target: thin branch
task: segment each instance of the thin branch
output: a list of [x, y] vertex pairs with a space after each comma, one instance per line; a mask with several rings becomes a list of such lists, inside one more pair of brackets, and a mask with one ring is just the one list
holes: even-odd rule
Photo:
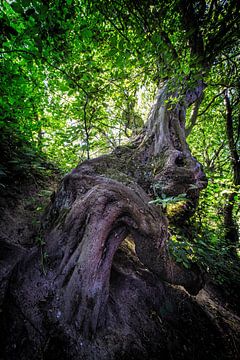
[[193, 105], [193, 109], [191, 113], [190, 123], [189, 127], [185, 130], [186, 137], [188, 137], [196, 123], [198, 115], [198, 112], [203, 99], [203, 93], [196, 101]]
[[86, 111], [89, 100], [89, 98], [87, 94], [86, 96], [86, 100], [84, 104], [83, 110], [83, 114], [84, 128], [86, 137], [87, 153], [87, 159], [90, 159], [90, 151], [89, 136], [90, 136], [89, 132], [89, 128], [87, 122], [87, 113]]
[[224, 54], [221, 55], [227, 57], [225, 58], [224, 58], [216, 62], [216, 64], [220, 64], [225, 61], [228, 60], [230, 61], [235, 58], [239, 56], [240, 54], [240, 52], [238, 52], [235, 54], [230, 56], [230, 55], [224, 53]]
[[218, 157], [219, 157], [220, 153], [224, 147], [225, 145], [225, 141], [224, 139], [218, 149], [215, 150], [213, 155], [211, 159], [210, 160], [209, 168], [213, 168], [214, 166], [215, 159], [216, 161]]
[[229, 149], [231, 154], [231, 161], [234, 174], [234, 184], [236, 185], [240, 185], [240, 160], [239, 156], [238, 151], [235, 145], [234, 138], [233, 122], [232, 111], [233, 111], [227, 90], [225, 90], [224, 101], [225, 99], [226, 113], [226, 130], [228, 142]]
[[236, 146], [239, 140], [240, 136], [240, 112], [238, 115], [238, 124], [237, 131], [237, 135], [235, 143], [235, 147]]
[[225, 93], [225, 88], [224, 90], [215, 96], [213, 98], [207, 106], [202, 112], [198, 114], [198, 116], [202, 116], [203, 114], [207, 112], [207, 111], [218, 97], [222, 95], [223, 95], [224, 91]]
[[38, 55], [30, 51], [22, 49], [15, 49], [13, 50], [1, 51], [0, 54], [11, 53], [15, 53], [13, 52], [20, 53], [24, 53], [32, 56], [36, 59], [40, 59], [44, 61], [46, 64], [62, 73], [76, 85], [79, 89], [83, 91], [85, 95], [88, 95], [88, 92], [73, 78], [64, 70], [55, 65], [51, 64], [46, 58], [41, 55]]

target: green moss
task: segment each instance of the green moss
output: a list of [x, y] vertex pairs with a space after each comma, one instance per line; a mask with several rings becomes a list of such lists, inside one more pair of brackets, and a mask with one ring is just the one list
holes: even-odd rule
[[160, 157], [154, 159], [153, 164], [152, 162], [153, 174], [155, 175], [161, 172], [164, 167], [166, 164], [166, 158], [164, 155]]
[[113, 169], [109, 169], [109, 171], [105, 171], [104, 175], [109, 178], [113, 180], [115, 180], [124, 184], [127, 185], [133, 182], [133, 178], [127, 175], [127, 174], [120, 171], [113, 171]]
[[185, 207], [187, 201], [185, 200], [175, 203], [167, 205], [167, 212], [166, 212], [168, 219], [173, 221], [177, 219], [182, 216], [182, 215], [185, 211], [186, 210]]
[[98, 163], [94, 164], [94, 170], [99, 174], [110, 178], [111, 179], [116, 180], [125, 184], [127, 184], [138, 181], [139, 178], [143, 178], [147, 172], [146, 170], [146, 166], [144, 166], [138, 161], [134, 157], [133, 150], [127, 147], [123, 148], [119, 148], [113, 153], [103, 158], [102, 157], [102, 161], [98, 161]]

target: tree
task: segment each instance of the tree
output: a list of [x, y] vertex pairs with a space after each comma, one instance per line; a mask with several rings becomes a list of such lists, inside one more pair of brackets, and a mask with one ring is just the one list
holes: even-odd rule
[[[233, 114], [233, 109], [229, 98], [228, 91], [225, 91], [226, 116], [226, 130], [229, 148], [231, 156], [231, 163], [233, 171], [233, 183], [236, 188], [240, 185], [240, 161], [237, 146], [237, 138], [235, 141], [234, 135]], [[234, 205], [234, 201], [237, 195], [236, 191], [229, 193], [229, 198], [224, 210], [224, 220], [226, 232], [225, 236], [227, 240], [232, 246], [232, 253], [236, 256], [235, 245], [238, 241], [238, 231], [237, 226], [234, 220], [233, 213]], [[238, 92], [237, 97], [238, 99]]]
[[[65, 349], [65, 356], [76, 358], [81, 355], [91, 358], [91, 346], [100, 351], [99, 359], [112, 355], [116, 357], [120, 347], [113, 349], [113, 342], [128, 336], [136, 338], [139, 319], [137, 314], [128, 331], [124, 330], [133, 306], [131, 278], [135, 276], [141, 290], [137, 297], [139, 306], [143, 295], [142, 309], [136, 308], [144, 319], [150, 302], [151, 309], [160, 309], [158, 294], [166, 309], [170, 296], [174, 298], [170, 303], [174, 316], [179, 298], [189, 303], [181, 312], [178, 325], [184, 323], [184, 311], [189, 307], [187, 311], [192, 321], [195, 311], [202, 320], [198, 332], [204, 337], [205, 328], [212, 329], [213, 325], [192, 300], [162, 282], [183, 286], [191, 294], [196, 295], [203, 285], [203, 276], [199, 268], [193, 264], [190, 270], [180, 266], [170, 257], [168, 249], [168, 221], [161, 208], [152, 203], [154, 197], [163, 198], [184, 196], [189, 205], [180, 209], [185, 220], [195, 211], [200, 191], [206, 186], [206, 178], [197, 160], [192, 156], [186, 141], [185, 118], [187, 108], [202, 98], [205, 85], [204, 78], [221, 54], [228, 51], [237, 40], [239, 13], [239, 5], [235, 2], [210, 1], [197, 1], [189, 2], [184, 0], [163, 4], [157, 1], [136, 1], [131, 4], [127, 1], [89, 2], [83, 5], [91, 19], [96, 19], [96, 14], [104, 23], [105, 31], [116, 31], [135, 54], [140, 55], [137, 48], [141, 43], [144, 60], [148, 57], [158, 71], [155, 75], [160, 86], [147, 122], [138, 136], [128, 144], [117, 148], [111, 153], [79, 164], [72, 172], [65, 176], [44, 215], [42, 223], [41, 246], [27, 253], [14, 247], [10, 253], [21, 259], [8, 287], [8, 279], [15, 264], [8, 266], [9, 252], [7, 246], [3, 243], [6, 264], [1, 271], [2, 282], [1, 295], [11, 303], [6, 306], [5, 323], [16, 317], [12, 327], [8, 330], [10, 342], [6, 341], [10, 356], [14, 356], [16, 349], [10, 344], [13, 331], [23, 332], [28, 340], [30, 330], [33, 335], [32, 340], [22, 354], [22, 359], [36, 351], [35, 356], [48, 358], [52, 357], [57, 348]], [[148, 327], [148, 341], [144, 342], [142, 332], [140, 350], [148, 356], [166, 352], [165, 345], [157, 343], [159, 333], [163, 335], [163, 329], [157, 329], [157, 316]], [[126, 240], [136, 249], [131, 256], [125, 249], [123, 259], [116, 257], [117, 249]], [[95, 89], [90, 89], [90, 95], [78, 82], [77, 87], [83, 91], [85, 100], [83, 110], [87, 108], [95, 93]], [[223, 348], [216, 339], [209, 347], [215, 352], [215, 358], [219, 357]], [[115, 326], [119, 328], [106, 350], [108, 331], [103, 328], [113, 330]], [[84, 121], [87, 152], [89, 156], [89, 125]], [[121, 305], [125, 289], [127, 294], [126, 305]], [[151, 333], [155, 349], [149, 349]], [[68, 4], [72, 5], [72, 1], [66, 1], [64, 9], [69, 10]], [[127, 286], [121, 285], [121, 275], [127, 282]], [[201, 343], [197, 350], [203, 351], [207, 348]], [[180, 352], [182, 341], [173, 349]], [[190, 345], [188, 354], [193, 354], [195, 350]], [[125, 274], [121, 264], [125, 265], [129, 273]], [[95, 31], [103, 27], [94, 23]], [[126, 348], [130, 346], [129, 339], [125, 339]], [[19, 336], [16, 347], [21, 348]], [[219, 334], [215, 326], [213, 333]], [[136, 275], [139, 268], [141, 276]], [[85, 111], [82, 116], [87, 120]], [[128, 254], [128, 262], [124, 259]], [[20, 308], [20, 316], [16, 314]]]

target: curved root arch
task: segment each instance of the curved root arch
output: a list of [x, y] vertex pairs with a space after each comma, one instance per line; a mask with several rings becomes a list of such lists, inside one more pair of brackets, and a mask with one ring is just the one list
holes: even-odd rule
[[[57, 276], [56, 281], [61, 292], [61, 302], [59, 306], [63, 315], [63, 320], [69, 323], [74, 322], [78, 328], [82, 330], [84, 334], [94, 333], [99, 325], [105, 321], [105, 315], [109, 291], [109, 281], [114, 254], [124, 239], [131, 234], [135, 242], [136, 248], [136, 253], [143, 264], [168, 282], [185, 286], [192, 294], [199, 290], [198, 276], [192, 272], [182, 269], [173, 262], [168, 255], [166, 241], [168, 237], [167, 220], [161, 213], [159, 209], [149, 204], [150, 199], [141, 187], [134, 183], [130, 187], [102, 176], [78, 174], [71, 173], [64, 183], [63, 189], [59, 191], [48, 215], [54, 219], [53, 229], [49, 232], [46, 249], [49, 256], [56, 258], [56, 254], [60, 254], [58, 265], [56, 269]], [[70, 209], [61, 228], [58, 221], [64, 211], [64, 207]]]

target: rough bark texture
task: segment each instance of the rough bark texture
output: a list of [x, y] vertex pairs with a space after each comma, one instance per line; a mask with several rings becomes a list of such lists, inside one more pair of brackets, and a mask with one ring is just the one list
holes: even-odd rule
[[[237, 141], [234, 140], [233, 119], [232, 112], [232, 108], [230, 100], [227, 91], [225, 93], [226, 117], [226, 130], [228, 145], [230, 151], [232, 168], [233, 172], [233, 183], [236, 187], [240, 185], [240, 160], [237, 147]], [[233, 191], [233, 192], [229, 194], [228, 198], [224, 207], [224, 220], [225, 234], [225, 238], [230, 245], [232, 245], [232, 253], [233, 257], [237, 257], [236, 249], [236, 245], [239, 240], [239, 233], [237, 224], [234, 218], [234, 209], [235, 197], [238, 193]]]
[[[170, 196], [186, 193], [194, 209], [197, 202], [199, 191], [207, 183], [198, 162], [192, 157], [185, 140], [184, 126], [186, 106], [202, 95], [202, 83], [194, 91], [188, 92], [182, 104], [167, 105], [166, 100], [171, 96], [165, 87], [159, 93], [145, 129], [132, 145], [116, 149], [112, 154], [85, 161], [64, 178], [45, 213], [42, 222], [42, 234], [45, 244], [40, 248], [34, 248], [27, 253], [20, 249], [16, 249], [17, 255], [5, 277], [9, 279], [1, 292], [3, 310], [1, 314], [3, 326], [1, 330], [3, 356], [7, 359], [113, 359], [173, 359], [186, 359], [221, 358], [221, 354], [226, 354], [226, 343], [219, 341], [221, 335], [217, 326], [213, 324], [207, 313], [184, 291], [165, 283], [181, 285], [191, 294], [197, 295], [203, 284], [202, 276], [197, 267], [187, 270], [177, 265], [169, 255], [167, 246], [168, 234], [168, 222], [160, 208], [149, 203], [154, 193]], [[3, 263], [0, 274], [2, 279], [5, 267]], [[189, 326], [194, 328], [189, 335]]]

